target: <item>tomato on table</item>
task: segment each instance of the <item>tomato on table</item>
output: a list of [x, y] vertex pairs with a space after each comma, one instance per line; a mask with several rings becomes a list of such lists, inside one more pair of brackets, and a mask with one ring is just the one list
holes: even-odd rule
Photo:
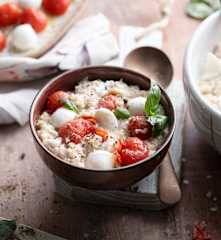
[[5, 3], [0, 5], [0, 27], [5, 27], [18, 23], [22, 14], [22, 10], [19, 6], [18, 4], [14, 3]]
[[48, 112], [51, 113], [52, 113], [59, 108], [63, 106], [62, 100], [65, 99], [67, 99], [69, 96], [69, 94], [63, 91], [56, 91], [58, 92], [54, 92], [53, 94], [48, 97], [48, 100], [46, 106]]
[[50, 14], [55, 15], [62, 15], [67, 11], [69, 6], [70, 6], [71, 2], [70, 0], [43, 0], [43, 6], [44, 10]]
[[113, 94], [109, 94], [104, 96], [103, 96], [99, 102], [98, 107], [101, 108], [106, 108], [112, 111], [116, 109], [118, 106], [118, 96]]
[[128, 124], [128, 129], [130, 136], [135, 137], [137, 137], [143, 140], [148, 139], [152, 134], [152, 125], [148, 122], [147, 121], [144, 116], [134, 116], [130, 118]]
[[46, 27], [48, 23], [46, 16], [41, 10], [30, 8], [25, 8], [21, 17], [21, 23], [27, 23], [32, 25], [33, 29], [37, 32], [42, 32]]
[[115, 149], [117, 156], [117, 162], [122, 166], [126, 166], [137, 162], [140, 161], [149, 156], [149, 151], [147, 147], [143, 141], [136, 137], [130, 137], [126, 139], [118, 141], [115, 147]]
[[64, 142], [68, 142], [70, 141], [76, 144], [80, 143], [83, 138], [87, 135], [91, 133], [95, 133], [95, 128], [96, 130], [95, 124], [91, 121], [86, 119], [80, 118], [76, 119], [75, 119], [67, 123], [60, 127], [59, 131], [59, 135], [63, 140]]
[[0, 51], [1, 51], [5, 48], [6, 44], [6, 38], [2, 32], [0, 30]]

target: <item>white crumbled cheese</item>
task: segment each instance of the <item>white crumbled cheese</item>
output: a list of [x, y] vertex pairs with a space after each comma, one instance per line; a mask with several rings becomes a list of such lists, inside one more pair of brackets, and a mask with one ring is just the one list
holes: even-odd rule
[[[53, 153], [68, 163], [75, 166], [84, 167], [90, 153], [97, 151], [104, 152], [107, 157], [104, 162], [97, 163], [93, 163], [94, 168], [104, 169], [117, 166], [117, 164], [110, 161], [110, 156], [114, 155], [113, 151], [115, 144], [118, 139], [123, 139], [129, 136], [127, 128], [128, 126], [128, 119], [124, 120], [118, 120], [112, 112], [106, 109], [100, 114], [96, 113], [100, 111], [97, 106], [102, 97], [109, 93], [117, 93], [117, 103], [120, 107], [128, 104], [129, 100], [139, 97], [146, 97], [148, 92], [140, 89], [136, 86], [130, 86], [121, 81], [106, 81], [96, 80], [94, 81], [83, 81], [75, 87], [75, 91], [70, 94], [70, 100], [74, 102], [80, 112], [76, 117], [86, 116], [91, 116], [98, 117], [98, 127], [103, 129], [108, 133], [108, 137], [105, 141], [99, 136], [95, 134], [87, 134], [78, 145], [72, 142], [63, 143], [58, 133], [60, 124], [59, 125], [52, 123], [52, 116], [46, 112], [43, 112], [36, 123], [37, 134], [47, 148]], [[151, 138], [146, 141], [145, 142], [149, 148], [150, 154], [154, 153], [159, 145], [164, 141], [166, 135], [168, 134], [168, 130], [165, 130], [162, 135], [156, 138]], [[108, 114], [104, 113], [108, 112]]]
[[101, 170], [105, 170], [112, 169], [114, 166], [115, 165], [114, 160], [114, 154], [107, 151], [101, 150], [96, 150], [94, 151], [89, 153], [89, 154], [86, 160], [85, 165], [86, 167], [90, 169]]
[[62, 126], [64, 124], [74, 119], [77, 115], [78, 114], [73, 111], [69, 110], [65, 108], [60, 108], [56, 110], [51, 116], [51, 117], [50, 121], [52, 125], [56, 128], [58, 128]]
[[14, 47], [18, 50], [22, 52], [37, 49], [39, 46], [39, 40], [37, 34], [34, 30], [30, 24], [23, 24], [15, 27], [11, 35], [11, 42], [13, 46]]
[[31, 8], [38, 9], [40, 8], [42, 4], [42, 0], [18, 0], [19, 4], [22, 8]]
[[128, 101], [128, 108], [130, 112], [133, 116], [140, 116], [144, 115], [144, 111], [146, 99], [145, 97], [135, 97], [137, 98], [132, 98], [132, 99]]
[[104, 108], [101, 108], [97, 110], [95, 114], [95, 117], [99, 125], [104, 128], [112, 131], [118, 128], [118, 121], [116, 117], [113, 112], [108, 109]]

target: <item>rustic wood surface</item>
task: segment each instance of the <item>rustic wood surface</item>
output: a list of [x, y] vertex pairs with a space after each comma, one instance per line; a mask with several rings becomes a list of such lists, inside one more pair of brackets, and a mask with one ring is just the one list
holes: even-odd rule
[[[168, 240], [186, 240], [191, 239], [190, 233], [194, 222], [204, 220], [208, 221], [208, 228], [214, 240], [221, 240], [221, 192], [220, 188], [221, 176], [221, 163], [220, 156], [202, 140], [188, 116], [186, 123], [184, 150], [185, 160], [183, 170], [183, 199], [176, 207], [160, 212], [151, 212], [117, 208], [88, 206], [81, 204], [74, 204], [57, 196], [54, 192], [55, 188], [52, 174], [45, 166], [36, 153], [28, 126], [21, 128], [16, 125], [0, 128], [0, 216], [8, 218], [16, 217], [18, 221], [64, 237], [68, 239], [115, 240], [125, 239], [130, 240], [157, 240], [161, 239]], [[121, 0], [92, 0], [85, 10], [84, 16], [101, 11], [109, 17], [116, 24], [146, 25], [159, 17], [156, 1], [139, 0], [135, 1]], [[176, 0], [173, 9], [173, 19], [165, 31], [166, 40], [164, 49], [170, 56], [175, 67], [175, 79], [182, 79], [182, 59], [185, 47], [198, 23], [186, 17], [183, 11], [186, 1]]]

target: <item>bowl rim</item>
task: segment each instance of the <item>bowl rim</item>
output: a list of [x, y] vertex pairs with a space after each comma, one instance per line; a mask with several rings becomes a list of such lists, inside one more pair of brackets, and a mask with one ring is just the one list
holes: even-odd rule
[[206, 110], [210, 112], [218, 118], [221, 118], [221, 112], [218, 110], [209, 105], [202, 93], [200, 92], [199, 87], [197, 84], [196, 80], [195, 80], [191, 70], [192, 66], [191, 65], [191, 59], [193, 54], [194, 48], [194, 47], [197, 43], [200, 36], [204, 31], [204, 29], [209, 27], [211, 23], [215, 21], [220, 15], [221, 17], [221, 11], [216, 11], [218, 12], [215, 12], [203, 21], [198, 27], [193, 34], [193, 35], [185, 51], [184, 58], [183, 72], [184, 74], [184, 82], [187, 81], [189, 85], [190, 90], [192, 91], [199, 102]]
[[94, 66], [84, 67], [72, 70], [67, 71], [57, 76], [51, 80], [38, 92], [33, 101], [30, 109], [29, 116], [29, 124], [31, 131], [32, 135], [39, 146], [48, 154], [56, 160], [57, 160], [71, 167], [76, 168], [79, 170], [84, 171], [102, 173], [110, 173], [127, 170], [127, 169], [135, 167], [147, 161], [149, 161], [154, 160], [157, 155], [169, 144], [172, 139], [175, 130], [176, 122], [176, 117], [175, 110], [173, 104], [168, 95], [160, 85], [157, 85], [160, 87], [161, 91], [163, 90], [164, 95], [169, 103], [171, 107], [173, 122], [171, 126], [171, 129], [162, 145], [161, 146], [156, 152], [152, 154], [148, 157], [142, 160], [135, 163], [129, 165], [111, 169], [104, 170], [100, 170], [92, 169], [87, 168], [73, 165], [67, 162], [61, 158], [57, 156], [48, 149], [46, 147], [40, 139], [37, 134], [35, 126], [33, 119], [34, 113], [38, 101], [44, 91], [49, 88], [51, 84], [52, 84], [62, 77], [71, 73], [76, 72], [80, 72], [86, 70], [107, 69], [123, 70], [134, 75], [149, 79], [148, 77], [137, 72], [126, 68], [121, 67], [111, 66], [97, 65], [99, 66]]

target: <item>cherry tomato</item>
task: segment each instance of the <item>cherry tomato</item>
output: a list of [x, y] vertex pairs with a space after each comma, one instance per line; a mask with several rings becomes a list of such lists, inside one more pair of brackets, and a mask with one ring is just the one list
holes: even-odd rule
[[112, 111], [113, 110], [115, 110], [118, 106], [118, 96], [113, 94], [110, 94], [103, 96], [99, 102], [98, 107], [101, 108], [106, 108]]
[[75, 143], [76, 144], [80, 143], [84, 136], [91, 133], [95, 133], [95, 124], [93, 123], [89, 120], [81, 118], [77, 118], [79, 119], [75, 119], [67, 123], [60, 127], [59, 131], [59, 135], [63, 140], [64, 142], [68, 142], [70, 141]]
[[17, 5], [19, 4], [11, 3], [0, 4], [0, 27], [6, 27], [10, 25], [18, 23], [22, 14], [22, 9]]
[[144, 116], [134, 116], [129, 119], [128, 125], [128, 129], [130, 136], [135, 137], [137, 137], [143, 140], [148, 139], [152, 134], [152, 128], [151, 124], [147, 122]]
[[0, 51], [1, 51], [5, 48], [6, 44], [6, 39], [3, 33], [0, 31]]
[[21, 17], [21, 23], [27, 23], [32, 25], [33, 29], [37, 32], [42, 32], [46, 27], [48, 23], [46, 16], [41, 10], [39, 10], [31, 8], [25, 8]]
[[63, 106], [62, 102], [60, 101], [63, 99], [68, 98], [69, 94], [63, 91], [58, 91], [56, 92], [55, 92], [51, 95], [48, 97], [48, 100], [46, 106], [48, 112], [51, 113], [55, 111], [57, 109]]
[[71, 1], [69, 0], [43, 0], [43, 6], [44, 10], [50, 14], [55, 15], [63, 15], [67, 10], [70, 5]]
[[117, 156], [117, 160], [120, 165], [123, 166], [129, 165], [137, 162], [140, 161], [149, 156], [149, 151], [147, 147], [143, 141], [136, 137], [130, 137], [128, 138], [120, 141], [116, 144], [115, 148]]

